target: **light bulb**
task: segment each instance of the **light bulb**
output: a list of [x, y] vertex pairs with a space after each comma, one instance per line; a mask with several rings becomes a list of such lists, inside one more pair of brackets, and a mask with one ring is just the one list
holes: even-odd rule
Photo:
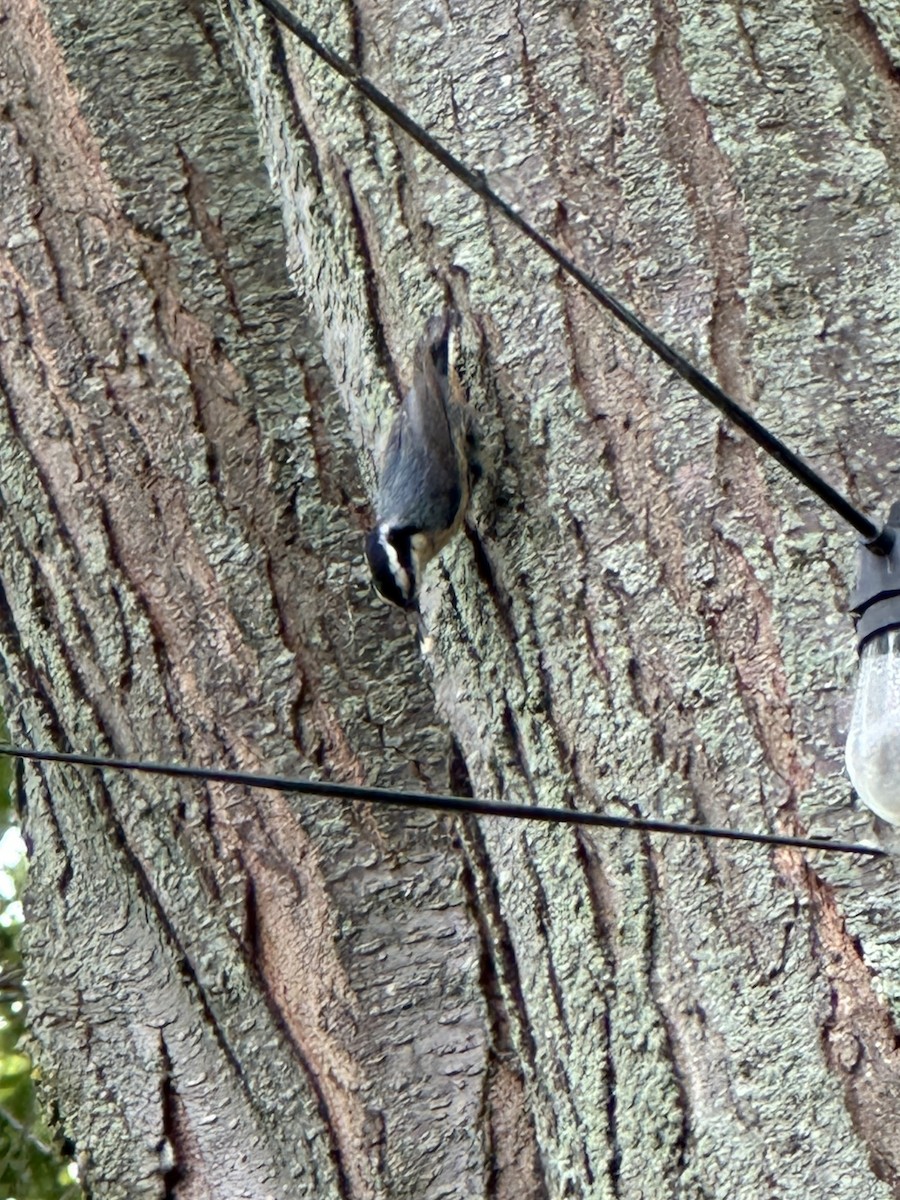
[[900, 824], [900, 629], [894, 628], [870, 638], [862, 647], [854, 706], [846, 747], [846, 765], [849, 776], [861, 799], [876, 815], [893, 824]]
[[876, 815], [893, 824], [900, 825], [900, 505], [893, 504], [887, 523], [876, 539], [860, 547], [859, 570], [856, 587], [851, 598], [851, 609], [855, 616], [860, 662], [855, 700], [846, 749], [846, 765], [849, 776], [861, 799]]

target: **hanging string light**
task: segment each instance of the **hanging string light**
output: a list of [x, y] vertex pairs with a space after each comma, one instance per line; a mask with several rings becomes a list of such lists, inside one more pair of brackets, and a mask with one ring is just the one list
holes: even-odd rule
[[900, 501], [893, 505], [880, 543], [890, 542], [886, 548], [874, 549], [864, 543], [860, 546], [857, 585], [851, 596], [851, 609], [855, 617], [860, 664], [853, 711], [846, 747], [846, 762], [848, 773], [860, 797], [876, 815], [894, 824], [900, 824], [900, 535], [900, 505]]

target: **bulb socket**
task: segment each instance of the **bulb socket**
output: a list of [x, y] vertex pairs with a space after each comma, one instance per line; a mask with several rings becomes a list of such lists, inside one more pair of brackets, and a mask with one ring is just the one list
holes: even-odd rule
[[860, 544], [856, 586], [850, 596], [850, 608], [855, 621], [858, 652], [872, 638], [891, 629], [900, 628], [900, 502], [896, 502], [891, 508], [888, 520], [879, 535], [872, 542]]

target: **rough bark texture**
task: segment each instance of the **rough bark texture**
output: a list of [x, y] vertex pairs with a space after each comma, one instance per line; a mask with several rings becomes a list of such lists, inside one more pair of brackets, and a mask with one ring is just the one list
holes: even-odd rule
[[[2, 698], [15, 737], [42, 744], [439, 789], [470, 784], [481, 795], [899, 843], [855, 802], [840, 766], [854, 661], [845, 607], [854, 540], [518, 238], [245, 0], [0, 0], [0, 546]], [[36, 1046], [47, 1095], [97, 1197], [631, 1197], [900, 1196], [896, 866], [690, 841], [468, 822], [31, 767], [22, 774], [23, 821], [31, 849], [27, 946]], [[875, 515], [887, 510], [900, 472], [900, 28], [893, 1], [701, 5], [673, 0], [432, 4], [308, 2], [301, 14], [537, 223]], [[430, 572], [419, 623], [372, 601], [360, 552], [379, 448], [423, 321], [450, 296], [464, 313], [467, 361], [489, 466], [466, 533]]]

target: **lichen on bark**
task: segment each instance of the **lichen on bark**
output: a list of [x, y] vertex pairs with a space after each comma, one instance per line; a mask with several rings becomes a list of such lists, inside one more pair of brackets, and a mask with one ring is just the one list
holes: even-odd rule
[[[853, 540], [513, 234], [246, 0], [129, 6], [121, 0], [0, 0], [0, 67], [6, 96], [0, 142], [1, 697], [15, 735], [33, 742], [439, 789], [468, 780], [479, 794], [859, 839], [874, 833], [840, 770], [841, 726], [853, 670], [845, 603]], [[37, 1047], [46, 1084], [96, 1195], [277, 1196], [889, 1197], [900, 1187], [890, 1115], [897, 1106], [892, 865], [632, 835], [580, 833], [277, 801], [215, 785], [204, 790], [30, 768], [22, 774], [23, 823], [32, 848], [28, 948]], [[884, 6], [634, 4], [335, 5], [312, 0], [302, 16], [609, 286], [875, 516], [887, 506], [897, 462], [897, 39]], [[489, 470], [466, 531], [430, 572], [417, 623], [372, 602], [360, 551], [378, 455], [424, 319], [449, 298], [459, 307]]]

